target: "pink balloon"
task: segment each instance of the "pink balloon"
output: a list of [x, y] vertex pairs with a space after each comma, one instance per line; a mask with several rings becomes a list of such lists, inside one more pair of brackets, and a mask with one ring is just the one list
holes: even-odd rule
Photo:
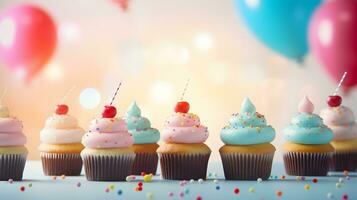
[[357, 0], [330, 0], [317, 9], [312, 18], [309, 29], [309, 40], [311, 49], [322, 65], [328, 73], [335, 81], [338, 81], [346, 70], [348, 73], [343, 83], [344, 88], [348, 90], [349, 89], [357, 84]]
[[20, 5], [18, 6], [10, 7], [0, 13], [0, 59], [6, 66], [12, 70], [19, 70], [23, 72], [26, 79], [29, 80], [41, 70], [53, 54], [56, 44], [57, 38], [56, 27], [54, 22], [50, 16], [41, 8], [31, 5]]

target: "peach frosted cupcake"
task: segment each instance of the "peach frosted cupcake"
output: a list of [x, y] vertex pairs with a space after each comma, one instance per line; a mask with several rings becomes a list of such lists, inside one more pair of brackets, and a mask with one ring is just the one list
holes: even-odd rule
[[69, 110], [67, 105], [62, 104], [57, 106], [55, 113], [52, 116], [48, 117], [45, 123], [45, 127], [41, 130], [40, 135], [40, 139], [41, 143], [39, 147], [42, 162], [43, 170], [45, 175], [54, 176], [62, 175], [71, 176], [76, 176], [80, 175], [82, 168], [82, 160], [80, 154], [84, 147], [81, 143], [81, 139], [85, 131], [80, 127], [79, 127], [77, 119], [70, 115], [68, 115], [68, 110]]
[[0, 105], [0, 181], [6, 181], [10, 179], [17, 180], [22, 180], [23, 173], [25, 165], [28, 152], [25, 146], [26, 141], [26, 137], [23, 132], [23, 126], [21, 121], [14, 117], [10, 117], [9, 110], [7, 107]]
[[205, 179], [206, 175], [208, 162], [211, 152], [210, 148], [204, 144], [209, 135], [207, 128], [201, 124], [198, 116], [188, 112], [189, 108], [189, 104], [186, 102], [179, 102], [175, 109], [176, 113], [170, 116], [166, 121], [162, 132], [162, 136], [164, 143], [159, 147], [157, 151], [159, 155], [161, 167], [162, 177], [165, 179], [178, 180], [201, 179], [199, 178]]

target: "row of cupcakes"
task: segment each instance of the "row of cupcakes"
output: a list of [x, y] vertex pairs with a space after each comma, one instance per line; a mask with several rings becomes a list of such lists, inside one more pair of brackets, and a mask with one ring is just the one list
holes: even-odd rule
[[[140, 108], [133, 102], [124, 118], [116, 118], [116, 108], [111, 105], [105, 107], [101, 117], [93, 120], [87, 133], [79, 127], [76, 119], [68, 114], [68, 105], [58, 105], [54, 114], [47, 119], [44, 128], [41, 132], [41, 141], [40, 150], [44, 173], [48, 175], [80, 175], [83, 163], [87, 179], [96, 181], [125, 180], [126, 176], [143, 172], [156, 174], [158, 160], [160, 160], [163, 179], [176, 179], [183, 180], [205, 178], [211, 150], [204, 143], [208, 137], [207, 128], [201, 124], [198, 116], [189, 112], [189, 104], [183, 101], [178, 103], [175, 108], [175, 113], [168, 118], [162, 131], [162, 138], [164, 142], [160, 147], [157, 143], [160, 137], [159, 131], [151, 127], [149, 120], [141, 115]], [[339, 171], [344, 170], [355, 171], [357, 166], [357, 129], [353, 113], [349, 108], [341, 105], [341, 98], [337, 104], [333, 101], [329, 102], [329, 107], [321, 112], [321, 117], [313, 113], [314, 106], [306, 96], [300, 103], [299, 112], [292, 120], [290, 125], [284, 130], [284, 137], [287, 142], [284, 145], [284, 161], [287, 174], [294, 175], [308, 175], [321, 176], [325, 175], [329, 169]], [[240, 112], [232, 115], [228, 125], [221, 130], [221, 140], [226, 144], [219, 149], [226, 179], [267, 179], [270, 175], [275, 148], [271, 143], [275, 137], [275, 130], [268, 125], [263, 115], [259, 114], [250, 100], [246, 98], [243, 102]], [[8, 107], [0, 106], [0, 180], [6, 180], [10, 179], [21, 180], [28, 150], [24, 147], [27, 139], [22, 132], [22, 123], [16, 118], [10, 116]]]

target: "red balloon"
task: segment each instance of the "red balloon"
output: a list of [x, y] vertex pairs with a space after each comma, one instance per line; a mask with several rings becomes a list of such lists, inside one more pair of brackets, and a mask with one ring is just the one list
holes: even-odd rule
[[309, 29], [309, 40], [312, 51], [321, 63], [324, 68], [335, 81], [339, 81], [342, 75], [346, 71], [348, 73], [343, 83], [344, 90], [347, 91], [357, 84], [357, 0], [330, 0], [317, 9], [312, 18]]
[[28, 81], [43, 68], [51, 56], [53, 55], [57, 40], [57, 33], [55, 23], [46, 11], [36, 6], [30, 5], [21, 5], [17, 6], [11, 7], [0, 13], [0, 59], [5, 65], [12, 70], [20, 70]]

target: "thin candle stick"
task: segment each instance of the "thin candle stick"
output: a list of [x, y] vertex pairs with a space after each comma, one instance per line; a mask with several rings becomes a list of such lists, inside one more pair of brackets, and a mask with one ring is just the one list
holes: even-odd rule
[[73, 92], [76, 87], [74, 84], [68, 91], [67, 89], [67, 91], [64, 95], [59, 102], [62, 104], [62, 102], [63, 104], [65, 100], [69, 95], [69, 94]]
[[181, 96], [180, 100], [182, 101], [187, 90], [189, 82], [190, 82], [190, 78], [188, 78], [184, 87], [184, 89]]
[[122, 82], [120, 82], [118, 86], [112, 99], [110, 103], [110, 105], [112, 105], [115, 99], [115, 97], [116, 97], [121, 86]]
[[347, 74], [347, 72], [343, 72], [345, 73], [341, 76], [343, 77], [341, 78], [337, 87], [335, 90], [334, 95], [338, 95], [337, 94], [340, 88], [341, 87], [344, 80]]

